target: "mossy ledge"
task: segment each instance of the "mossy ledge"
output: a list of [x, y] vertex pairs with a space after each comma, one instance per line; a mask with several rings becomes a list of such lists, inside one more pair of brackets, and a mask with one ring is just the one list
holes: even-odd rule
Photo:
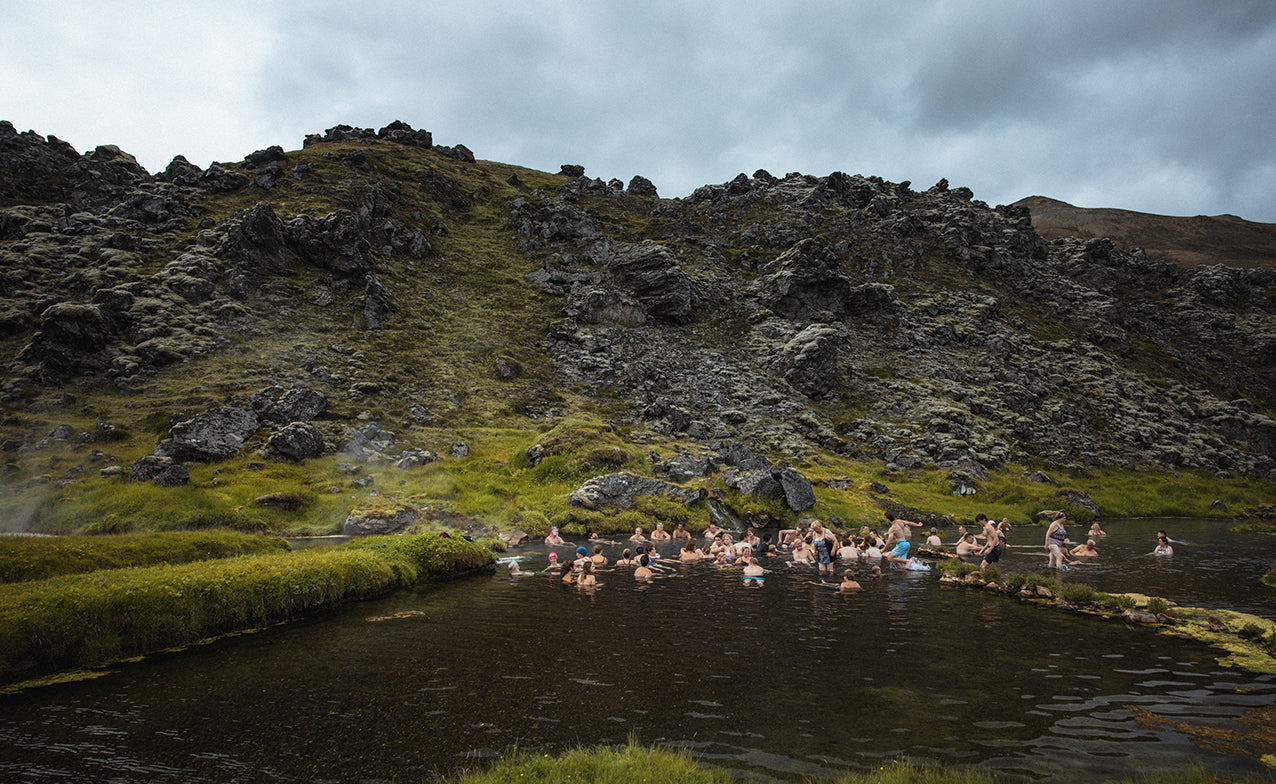
[[[616, 784], [729, 784], [739, 779], [727, 772], [701, 766], [686, 751], [644, 747], [632, 738], [626, 746], [603, 748], [579, 748], [556, 757], [529, 754], [507, 758], [486, 769], [470, 771], [450, 780], [456, 784], [570, 784], [583, 781]], [[902, 760], [883, 763], [873, 770], [848, 772], [832, 780], [835, 784], [994, 784], [1003, 780], [991, 772], [972, 766], [921, 766]], [[1215, 784], [1220, 779], [1200, 768], [1166, 774], [1141, 776], [1136, 780], [1143, 784]], [[1123, 782], [1133, 779], [1110, 779]]]
[[489, 566], [496, 560], [490, 550], [461, 538], [425, 533], [417, 536], [368, 538], [333, 547], [215, 559], [183, 564], [109, 569], [0, 586], [0, 683], [11, 684], [60, 672], [101, 666], [129, 657], [192, 644], [210, 637], [263, 627], [321, 613], [344, 604], [383, 595], [398, 588]]
[[937, 569], [942, 584], [977, 588], [1014, 597], [1043, 607], [1092, 615], [1102, 618], [1152, 627], [1159, 633], [1202, 641], [1225, 651], [1217, 660], [1220, 665], [1241, 668], [1252, 672], [1276, 674], [1276, 623], [1254, 615], [1227, 610], [1178, 606], [1166, 599], [1138, 594], [1106, 594], [1082, 583], [1062, 583], [1048, 576], [1011, 573], [1003, 575], [994, 567], [983, 570], [972, 564], [958, 560], [938, 563]]

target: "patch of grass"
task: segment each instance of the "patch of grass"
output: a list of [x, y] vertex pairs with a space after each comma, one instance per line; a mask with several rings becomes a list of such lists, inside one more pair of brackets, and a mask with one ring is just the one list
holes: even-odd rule
[[1059, 588], [1058, 595], [1070, 604], [1078, 607], [1087, 606], [1094, 603], [1096, 592], [1094, 588], [1084, 583], [1062, 583]]
[[0, 537], [0, 582], [20, 582], [109, 569], [164, 564], [174, 564], [252, 554], [261, 554], [289, 550], [288, 543], [284, 539], [222, 530], [194, 532], [125, 534], [117, 536], [19, 537]]
[[382, 537], [359, 540], [344, 546], [268, 555], [245, 556], [177, 565], [113, 569], [0, 586], [0, 683], [67, 669], [92, 666], [124, 656], [153, 651], [228, 632], [254, 628], [307, 615], [344, 603], [382, 594], [434, 575], [490, 564], [495, 559], [490, 551], [462, 539], [428, 535], [413, 537]]

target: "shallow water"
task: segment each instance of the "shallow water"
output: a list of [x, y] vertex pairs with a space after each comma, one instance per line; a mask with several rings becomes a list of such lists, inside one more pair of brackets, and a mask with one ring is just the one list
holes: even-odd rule
[[[783, 568], [759, 586], [745, 586], [736, 571], [674, 565], [671, 575], [640, 586], [625, 572], [604, 573], [596, 591], [587, 594], [544, 576], [478, 576], [352, 607], [323, 620], [282, 627], [128, 665], [101, 679], [0, 696], [0, 782], [318, 782], [419, 781], [517, 749], [549, 754], [574, 744], [621, 744], [629, 737], [685, 749], [749, 778], [792, 780], [876, 767], [899, 757], [940, 764], [975, 764], [1036, 780], [1095, 781], [1203, 763], [1220, 773], [1262, 773], [1253, 760], [1203, 751], [1181, 733], [1135, 724], [1130, 705], [1194, 724], [1230, 723], [1230, 716], [1276, 701], [1276, 679], [1220, 668], [1208, 647], [936, 583], [933, 574], [889, 570], [852, 596], [812, 584], [815, 574]], [[1084, 566], [1086, 581], [1191, 583], [1202, 596], [1224, 588], [1228, 580], [1175, 578], [1168, 563], [1138, 560], [1142, 522], [1117, 529], [1101, 548], [1112, 567]], [[1219, 546], [1257, 561], [1276, 557], [1276, 539], [1224, 534]], [[1272, 591], [1233, 570], [1231, 582], [1241, 601], [1270, 613]], [[1208, 550], [1206, 527], [1184, 525], [1170, 534]], [[1017, 552], [1007, 557], [1006, 570], [1020, 570], [1045, 559]], [[1172, 569], [1192, 573], [1188, 551], [1177, 547]], [[529, 566], [545, 563], [540, 547], [525, 555]], [[1133, 553], [1119, 569], [1123, 547]]]

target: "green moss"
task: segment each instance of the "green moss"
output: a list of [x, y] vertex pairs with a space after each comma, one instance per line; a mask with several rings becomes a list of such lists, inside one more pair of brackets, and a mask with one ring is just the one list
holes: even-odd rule
[[116, 536], [22, 537], [0, 537], [0, 582], [20, 582], [109, 569], [161, 564], [174, 564], [251, 554], [289, 550], [284, 539], [226, 531], [175, 533], [141, 533]]
[[113, 569], [0, 586], [0, 683], [61, 670], [99, 665], [112, 659], [153, 651], [220, 634], [293, 619], [344, 603], [370, 597], [432, 576], [492, 564], [492, 552], [462, 539], [430, 535], [414, 537], [382, 537], [359, 540], [341, 547], [311, 549], [271, 555], [253, 555], [174, 565]]

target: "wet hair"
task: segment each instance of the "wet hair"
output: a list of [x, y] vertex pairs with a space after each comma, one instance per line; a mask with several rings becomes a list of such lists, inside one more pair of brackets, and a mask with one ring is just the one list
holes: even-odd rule
[[594, 549], [594, 553], [599, 555], [602, 551], [602, 545], [595, 545]]
[[630, 548], [624, 548], [622, 555], [623, 558], [628, 559], [630, 558], [632, 554]]
[[853, 578], [853, 571], [850, 569], [845, 570], [843, 575], [845, 579], [849, 579]]
[[648, 556], [644, 554], [639, 559], [639, 564], [644, 567], [649, 566], [650, 560]]
[[975, 522], [979, 523], [982, 522], [987, 522], [988, 519], [985, 513], [978, 513], [975, 518]]
[[571, 563], [564, 562], [560, 568], [560, 577], [566, 577], [572, 573], [573, 567]]
[[895, 517], [892, 513], [886, 511], [885, 515], [886, 519], [891, 522], [894, 522], [896, 518]]

